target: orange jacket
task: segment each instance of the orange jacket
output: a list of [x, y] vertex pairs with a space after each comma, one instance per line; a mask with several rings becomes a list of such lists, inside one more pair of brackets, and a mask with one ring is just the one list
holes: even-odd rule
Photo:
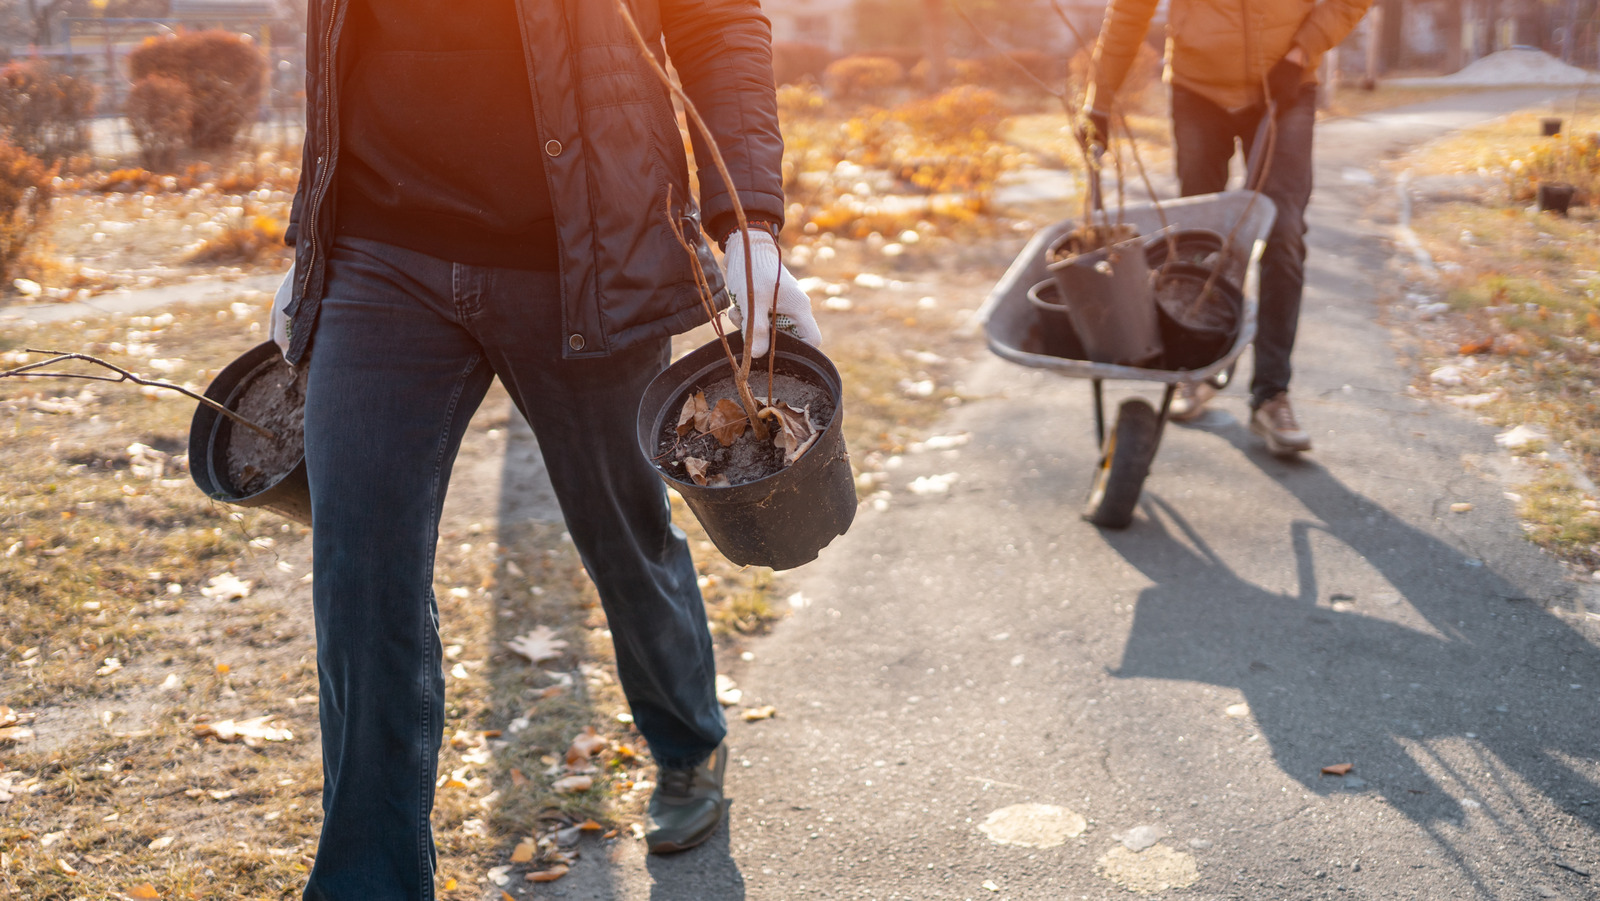
[[[1306, 81], [1313, 82], [1322, 55], [1345, 39], [1365, 14], [1373, 0], [1171, 0], [1167, 29], [1168, 80], [1207, 97], [1226, 109], [1238, 110], [1264, 101], [1263, 79], [1269, 69], [1297, 46], [1306, 57]], [[1093, 79], [1088, 90], [1085, 108], [1109, 112], [1112, 99], [1121, 87], [1158, 4], [1158, 0], [1111, 0], [1094, 52]]]

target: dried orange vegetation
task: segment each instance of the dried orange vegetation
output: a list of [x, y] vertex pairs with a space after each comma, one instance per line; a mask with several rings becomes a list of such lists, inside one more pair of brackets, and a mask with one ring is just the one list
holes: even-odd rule
[[1416, 153], [1399, 164], [1413, 169], [1416, 230], [1441, 271], [1438, 282], [1418, 285], [1416, 299], [1438, 302], [1415, 327], [1425, 370], [1435, 374], [1423, 382], [1505, 427], [1528, 426], [1550, 436], [1546, 446], [1527, 448], [1525, 457], [1535, 469], [1522, 491], [1522, 510], [1530, 537], [1564, 558], [1590, 569], [1600, 566], [1600, 501], [1585, 484], [1600, 478], [1600, 278], [1600, 209], [1576, 206], [1569, 218], [1536, 211], [1530, 202], [1535, 184], [1555, 178], [1587, 185], [1589, 203], [1595, 203], [1595, 179], [1600, 176], [1600, 150], [1589, 134], [1600, 122], [1600, 108], [1590, 104], [1574, 119], [1570, 108], [1564, 111], [1574, 138], [1539, 138], [1539, 120], [1548, 111], [1529, 111], [1450, 138]]

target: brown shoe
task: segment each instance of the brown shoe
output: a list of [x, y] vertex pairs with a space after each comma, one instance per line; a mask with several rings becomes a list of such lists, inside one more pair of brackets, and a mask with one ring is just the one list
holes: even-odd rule
[[1217, 395], [1217, 389], [1207, 381], [1198, 382], [1182, 382], [1178, 384], [1168, 411], [1168, 418], [1174, 421], [1187, 422], [1197, 419], [1204, 414], [1206, 403]]
[[1308, 433], [1301, 428], [1295, 417], [1286, 392], [1281, 392], [1264, 402], [1252, 412], [1250, 424], [1251, 430], [1264, 439], [1270, 452], [1280, 456], [1287, 456], [1311, 450], [1311, 440]]

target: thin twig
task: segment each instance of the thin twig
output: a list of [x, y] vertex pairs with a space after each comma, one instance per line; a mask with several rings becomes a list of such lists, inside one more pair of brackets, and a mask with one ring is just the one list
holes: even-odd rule
[[[711, 131], [686, 93], [675, 83], [647, 44], [624, 0], [616, 0], [616, 5], [643, 58], [669, 92], [683, 104], [688, 119], [700, 133], [731, 200], [745, 255], [746, 294], [753, 312], [755, 298], [751, 246], [748, 224], [736, 187]], [[752, 361], [751, 343], [747, 340], [735, 378], [736, 387], [756, 437], [761, 440], [770, 440], [770, 434], [758, 414], [760, 408], [749, 388], [748, 379]]]
[[1153, 183], [1139, 151], [1137, 141], [1133, 139], [1131, 127], [1126, 115], [1118, 110], [1117, 115], [1127, 136], [1132, 157], [1160, 222], [1168, 245], [1168, 254], [1167, 261], [1163, 263], [1162, 271], [1177, 258], [1176, 238], [1164, 209], [1157, 198]]
[[[54, 355], [51, 358], [0, 372], [0, 378], [11, 377], [40, 377], [104, 381], [116, 383], [131, 382], [138, 385], [176, 391], [209, 407], [237, 423], [253, 430], [272, 441], [278, 441], [279, 435], [247, 419], [214, 400], [175, 384], [143, 378], [129, 371], [104, 360], [86, 354], [27, 348], [25, 353]], [[70, 360], [80, 360], [102, 366], [119, 374], [117, 378], [83, 373], [57, 372], [34, 372], [50, 365]]]

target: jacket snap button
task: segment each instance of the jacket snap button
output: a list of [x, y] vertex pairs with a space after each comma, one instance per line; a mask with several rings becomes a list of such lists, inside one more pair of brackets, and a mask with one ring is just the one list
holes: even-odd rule
[[545, 150], [550, 157], [556, 157], [560, 155], [563, 149], [562, 144], [558, 141], [553, 139], [548, 141], [545, 146]]
[[581, 351], [585, 346], [585, 340], [581, 334], [574, 334], [569, 337], [569, 346], [575, 351]]

